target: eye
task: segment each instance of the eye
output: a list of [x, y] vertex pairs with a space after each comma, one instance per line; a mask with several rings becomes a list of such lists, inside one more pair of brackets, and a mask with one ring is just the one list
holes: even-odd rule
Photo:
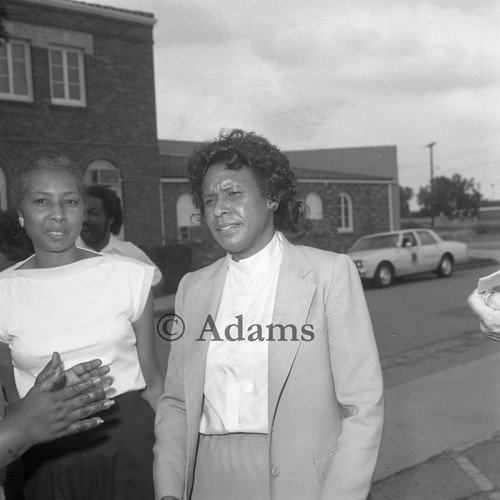
[[207, 207], [212, 205], [215, 201], [215, 197], [206, 197], [204, 200], [204, 206]]
[[34, 204], [41, 205], [43, 205], [47, 203], [47, 200], [43, 198], [39, 198], [34, 200]]
[[65, 199], [65, 204], [70, 205], [78, 205], [78, 200], [74, 199], [67, 199], [66, 201]]
[[238, 197], [241, 193], [241, 191], [234, 190], [227, 192], [227, 196], [230, 198], [234, 198]]

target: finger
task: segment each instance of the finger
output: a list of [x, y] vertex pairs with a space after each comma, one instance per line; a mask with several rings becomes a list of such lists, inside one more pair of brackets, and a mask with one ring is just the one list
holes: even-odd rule
[[103, 419], [99, 417], [94, 417], [89, 419], [75, 422], [69, 426], [67, 430], [62, 435], [64, 436], [78, 433], [86, 431], [104, 423]]
[[41, 380], [46, 378], [55, 372], [58, 367], [61, 366], [61, 362], [59, 354], [60, 353], [54, 352], [50, 360], [41, 371], [36, 378], [35, 384]]
[[54, 372], [50, 374], [44, 378], [36, 381], [35, 386], [38, 390], [47, 392], [53, 389], [62, 381], [64, 374], [63, 368], [60, 364]]
[[69, 369], [79, 376], [80, 376], [90, 372], [102, 365], [102, 361], [99, 359], [95, 359], [90, 361], [80, 363]]
[[83, 381], [77, 382], [70, 385], [61, 390], [61, 396], [63, 400], [67, 400], [83, 394], [94, 389], [100, 389], [102, 392], [102, 387], [104, 383], [100, 377], [93, 377]]
[[115, 404], [115, 401], [111, 399], [102, 399], [102, 400], [89, 403], [76, 409], [72, 411], [70, 415], [73, 420], [77, 420], [79, 421], [85, 419], [90, 416], [108, 409]]

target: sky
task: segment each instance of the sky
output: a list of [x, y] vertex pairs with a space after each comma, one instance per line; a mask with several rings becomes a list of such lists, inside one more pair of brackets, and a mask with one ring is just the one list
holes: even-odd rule
[[221, 129], [241, 128], [264, 136], [283, 150], [321, 149], [393, 145], [397, 147], [400, 184], [415, 191], [430, 183], [430, 148], [425, 146], [433, 142], [434, 175], [450, 177], [456, 173], [468, 179], [473, 178], [485, 199], [500, 199], [500, 4], [497, 0], [140, 0], [88, 0], [86, 2], [154, 13], [157, 22], [154, 29], [155, 80], [158, 132], [159, 139], [203, 141], [215, 138]]

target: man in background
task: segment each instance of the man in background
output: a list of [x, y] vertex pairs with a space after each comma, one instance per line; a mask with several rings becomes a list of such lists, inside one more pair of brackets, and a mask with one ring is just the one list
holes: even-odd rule
[[119, 234], [123, 221], [122, 207], [120, 199], [114, 191], [104, 186], [98, 185], [90, 185], [87, 190], [87, 198], [85, 202], [85, 212], [82, 230], [76, 246], [89, 248], [97, 252], [120, 255], [133, 258], [154, 267], [155, 271], [152, 286], [154, 297], [161, 294], [164, 281], [161, 271], [143, 251], [133, 243], [121, 240], [115, 236]]

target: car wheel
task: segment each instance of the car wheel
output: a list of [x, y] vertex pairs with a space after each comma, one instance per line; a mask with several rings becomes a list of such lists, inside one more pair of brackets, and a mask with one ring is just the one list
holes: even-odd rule
[[437, 275], [440, 277], [448, 277], [452, 275], [453, 269], [454, 266], [452, 257], [447, 254], [442, 257], [437, 270]]
[[393, 283], [394, 279], [394, 270], [391, 264], [386, 262], [382, 262], [377, 268], [375, 273], [374, 280], [377, 287], [388, 287]]

